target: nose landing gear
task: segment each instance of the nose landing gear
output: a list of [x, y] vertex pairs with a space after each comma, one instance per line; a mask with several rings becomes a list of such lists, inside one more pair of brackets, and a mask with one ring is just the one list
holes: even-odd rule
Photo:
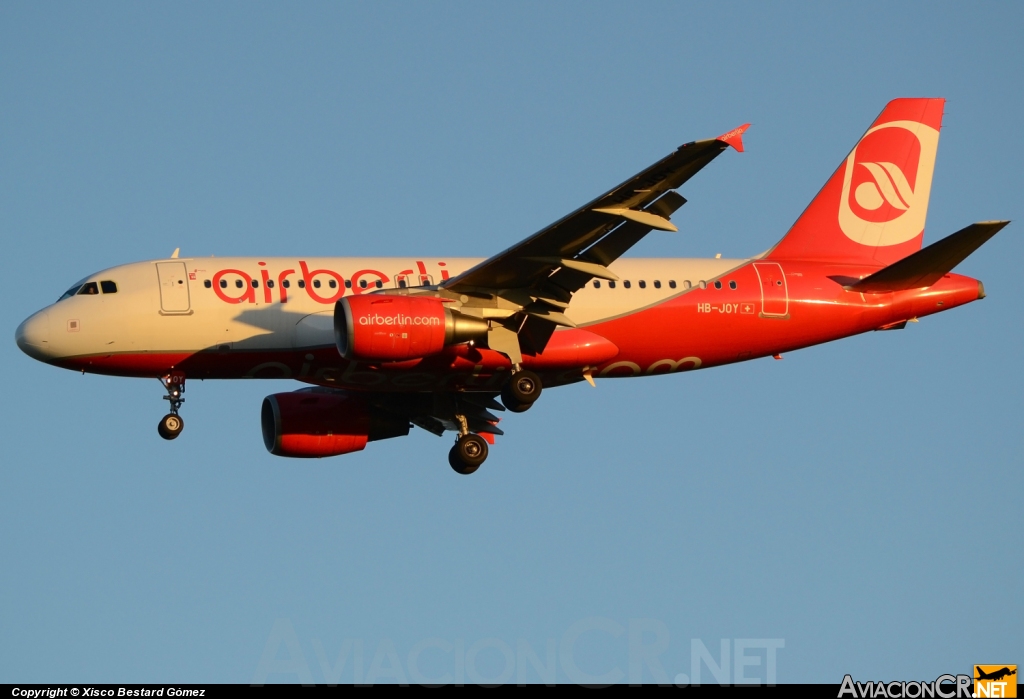
[[177, 414], [171, 413], [164, 416], [160, 421], [158, 425], [158, 432], [163, 439], [167, 440], [173, 440], [180, 434], [184, 427], [183, 419]]
[[169, 402], [170, 412], [161, 419], [158, 425], [158, 433], [166, 440], [173, 440], [180, 434], [184, 426], [184, 422], [178, 412], [184, 400], [182, 395], [185, 388], [185, 376], [180, 373], [171, 373], [160, 379], [168, 394], [162, 397]]

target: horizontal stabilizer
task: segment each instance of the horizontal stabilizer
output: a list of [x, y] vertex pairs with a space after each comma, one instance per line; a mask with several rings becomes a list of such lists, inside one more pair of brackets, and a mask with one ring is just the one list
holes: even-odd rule
[[881, 293], [927, 287], [935, 283], [1009, 223], [1009, 221], [987, 221], [973, 224], [902, 259], [863, 279], [846, 286], [848, 290], [866, 293]]

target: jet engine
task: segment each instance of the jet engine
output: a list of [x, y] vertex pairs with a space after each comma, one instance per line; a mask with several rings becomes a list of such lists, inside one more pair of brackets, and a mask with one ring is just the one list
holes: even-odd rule
[[355, 361], [380, 362], [402, 361], [427, 356], [441, 352], [445, 347], [485, 337], [489, 328], [487, 321], [452, 310], [440, 298], [390, 295], [359, 295], [343, 298], [336, 303], [334, 321], [336, 347], [343, 358]]
[[264, 442], [269, 452], [279, 456], [305, 458], [335, 456], [364, 449], [367, 442], [407, 435], [410, 428], [408, 421], [369, 404], [364, 397], [351, 393], [318, 389], [303, 389], [295, 392], [270, 395], [264, 399], [261, 412], [261, 423]]

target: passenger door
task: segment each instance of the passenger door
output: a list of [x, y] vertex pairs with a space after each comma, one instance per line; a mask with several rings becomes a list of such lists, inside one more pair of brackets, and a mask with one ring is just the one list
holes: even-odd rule
[[788, 318], [788, 289], [784, 273], [780, 264], [775, 262], [755, 262], [753, 265], [760, 281], [762, 300], [762, 306], [761, 317]]
[[156, 264], [157, 271], [160, 288], [161, 313], [177, 315], [190, 313], [190, 297], [187, 272], [184, 262], [161, 262]]

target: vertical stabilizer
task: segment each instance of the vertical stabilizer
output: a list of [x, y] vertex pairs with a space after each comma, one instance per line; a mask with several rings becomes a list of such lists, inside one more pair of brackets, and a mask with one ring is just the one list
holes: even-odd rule
[[796, 259], [865, 264], [889, 265], [921, 248], [945, 100], [938, 98], [900, 98], [889, 103], [785, 236], [767, 255], [767, 259]]

